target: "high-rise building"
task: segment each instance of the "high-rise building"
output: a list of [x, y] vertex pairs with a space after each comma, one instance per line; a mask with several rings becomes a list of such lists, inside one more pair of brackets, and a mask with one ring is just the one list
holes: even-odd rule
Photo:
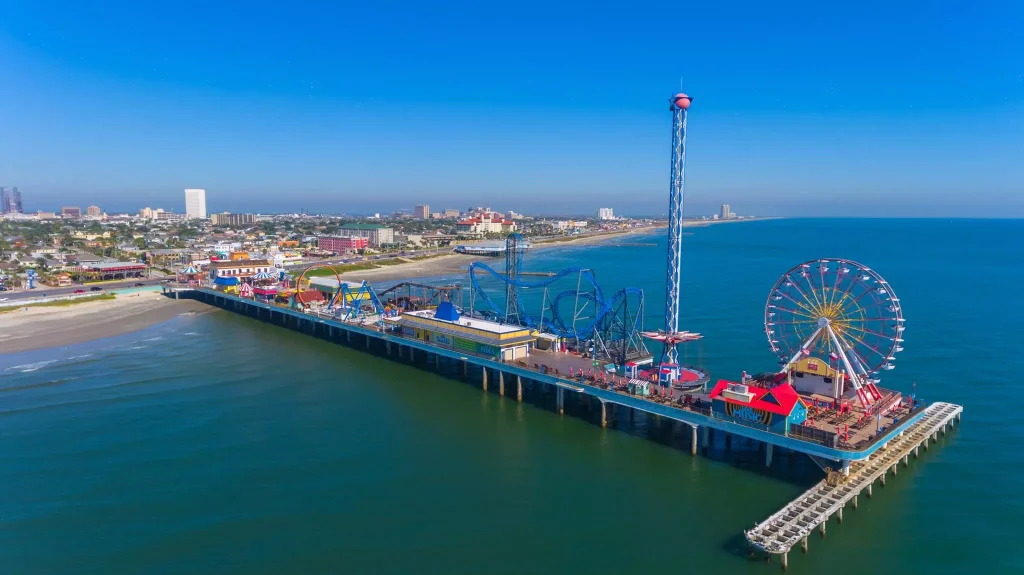
[[6, 214], [13, 213], [24, 213], [21, 195], [17, 187], [0, 187], [0, 213]]
[[731, 211], [730, 205], [724, 203], [721, 207], [720, 219], [729, 219], [735, 216]]
[[206, 197], [204, 189], [185, 189], [185, 205], [186, 217], [189, 219], [207, 219]]
[[430, 215], [429, 206], [425, 204], [420, 205], [416, 205], [414, 209], [413, 215], [419, 219], [429, 219]]
[[92, 206], [88, 206], [86, 212], [88, 216], [101, 216], [102, 214], [100, 207], [93, 205]]
[[598, 213], [598, 218], [601, 220], [610, 220], [614, 219], [613, 210], [612, 208], [599, 208]]
[[153, 210], [149, 207], [145, 207], [139, 211], [139, 217], [145, 219], [153, 219]]
[[64, 218], [78, 218], [82, 216], [82, 212], [80, 207], [68, 207], [66, 206], [61, 208], [61, 216]]
[[459, 209], [444, 209], [441, 215], [445, 218], [458, 218], [461, 213]]

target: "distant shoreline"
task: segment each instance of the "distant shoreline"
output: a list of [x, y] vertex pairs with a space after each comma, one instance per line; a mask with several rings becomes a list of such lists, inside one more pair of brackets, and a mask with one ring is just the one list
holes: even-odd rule
[[[464, 274], [471, 263], [478, 261], [493, 263], [501, 260], [503, 266], [503, 258], [482, 258], [456, 254], [450, 254], [422, 260], [417, 260], [395, 265], [391, 265], [372, 270], [356, 271], [341, 274], [341, 281], [356, 284], [366, 281], [371, 284], [375, 282], [390, 282], [460, 274]], [[621, 240], [627, 238], [651, 236], [667, 229], [667, 222], [650, 226], [588, 234], [577, 237], [556, 238], [534, 241], [527, 240], [532, 245], [528, 253], [561, 248], [600, 245], [613, 240]], [[767, 217], [723, 220], [684, 220], [684, 228], [703, 227], [711, 225], [761, 221], [784, 218]]]
[[765, 217], [752, 217], [732, 219], [702, 220], [688, 220], [684, 221], [684, 227], [700, 227], [710, 225], [728, 224], [750, 222], [787, 219], [786, 217], [778, 216], [769, 216]]

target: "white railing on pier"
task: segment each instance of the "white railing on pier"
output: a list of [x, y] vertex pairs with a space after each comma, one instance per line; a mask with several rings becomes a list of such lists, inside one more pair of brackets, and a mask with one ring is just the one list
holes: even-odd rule
[[962, 406], [946, 403], [935, 403], [926, 408], [924, 415], [867, 460], [851, 463], [848, 478], [833, 487], [823, 480], [784, 508], [745, 533], [749, 542], [756, 547], [769, 553], [777, 554], [786, 553], [816, 528], [820, 526], [850, 501], [896, 465], [912, 451], [928, 441], [939, 431], [943, 429], [962, 413]]

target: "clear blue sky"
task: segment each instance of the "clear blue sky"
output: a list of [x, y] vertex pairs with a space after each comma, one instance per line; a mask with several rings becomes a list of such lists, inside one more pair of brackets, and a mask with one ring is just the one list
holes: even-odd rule
[[664, 213], [667, 202], [670, 122], [666, 99], [681, 84], [696, 99], [691, 110], [686, 189], [689, 214], [710, 213], [726, 202], [738, 213], [805, 215], [1024, 216], [1024, 4], [1015, 0], [964, 2], [512, 2], [168, 2], [32, 1], [0, 2], [0, 185], [18, 185], [30, 210], [96, 203], [108, 210], [135, 210], [145, 205], [183, 210], [183, 188], [205, 187], [210, 211], [386, 211], [426, 201], [434, 208], [480, 205], [531, 212], [588, 212], [605, 205], [621, 213]]

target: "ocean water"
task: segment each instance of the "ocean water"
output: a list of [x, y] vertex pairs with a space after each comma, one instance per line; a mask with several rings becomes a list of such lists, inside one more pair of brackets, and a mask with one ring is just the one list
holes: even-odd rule
[[[685, 434], [648, 440], [643, 430], [610, 429], [496, 396], [462, 383], [224, 312], [185, 317], [133, 334], [69, 347], [0, 356], [0, 561], [7, 573], [631, 573], [636, 572], [773, 573], [779, 565], [748, 560], [741, 531], [772, 513], [821, 477], [807, 459], [782, 457], [767, 471], [753, 446], [713, 447], [710, 457], [688, 455]], [[790, 554], [790, 573], [1020, 573], [1024, 562], [1015, 550], [1024, 510], [1024, 427], [1014, 389], [1024, 364], [1020, 351], [1024, 321], [1024, 222], [992, 220], [779, 220], [693, 228], [685, 238], [684, 325], [705, 335], [684, 357], [723, 378], [776, 367], [763, 335], [763, 308], [769, 288], [784, 271], [806, 260], [843, 256], [869, 265], [889, 281], [903, 303], [908, 328], [896, 370], [885, 373], [884, 385], [966, 406], [962, 426], [946, 437], [829, 530], [827, 539], [811, 538], [809, 555]], [[661, 235], [594, 246], [542, 250], [527, 256], [527, 270], [591, 267], [606, 293], [628, 285], [644, 288], [647, 327], [658, 327], [663, 306], [665, 237]]]

